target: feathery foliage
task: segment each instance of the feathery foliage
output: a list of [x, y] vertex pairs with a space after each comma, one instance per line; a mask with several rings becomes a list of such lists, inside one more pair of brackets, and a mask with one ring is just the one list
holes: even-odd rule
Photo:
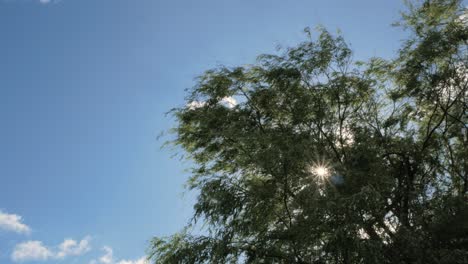
[[307, 28], [308, 40], [277, 55], [261, 55], [254, 65], [232, 68], [222, 67], [205, 72], [191, 92], [186, 106], [173, 110], [177, 120], [175, 143], [183, 148], [197, 164], [189, 181], [189, 188], [200, 191], [196, 202], [194, 220], [204, 222], [206, 229], [198, 235], [186, 230], [167, 238], [154, 238], [151, 244], [150, 257], [154, 263], [455, 263], [468, 263], [468, 15], [458, 0], [427, 0], [420, 3], [411, 2], [399, 25], [412, 32], [393, 61], [375, 58], [365, 63], [353, 62], [352, 52], [342, 37], [319, 27], [316, 39]]

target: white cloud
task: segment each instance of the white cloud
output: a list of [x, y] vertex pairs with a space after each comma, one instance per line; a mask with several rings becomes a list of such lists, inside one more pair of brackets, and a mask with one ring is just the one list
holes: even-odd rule
[[144, 257], [139, 258], [141, 259], [133, 260], [124, 260], [114, 261], [113, 251], [112, 247], [104, 246], [102, 250], [104, 251], [104, 255], [103, 255], [97, 260], [94, 259], [89, 262], [89, 264], [149, 264], [148, 260]]
[[90, 237], [88, 236], [78, 242], [72, 239], [65, 239], [59, 246], [58, 244], [57, 250], [54, 250], [50, 247], [45, 246], [41, 241], [29, 241], [21, 243], [15, 246], [15, 248], [11, 256], [11, 259], [16, 262], [35, 261], [43, 261], [51, 259], [63, 259], [69, 256], [76, 256], [81, 255], [87, 252], [91, 249], [90, 244]]
[[18, 215], [12, 214], [2, 213], [4, 212], [0, 211], [0, 229], [2, 229], [19, 233], [27, 234], [31, 232], [31, 231], [30, 227], [29, 227], [23, 223], [22, 222], [22, 217]]
[[105, 254], [99, 258], [99, 262], [105, 264], [109, 264], [113, 263], [113, 252], [112, 248], [106, 246], [102, 249], [105, 251]]
[[460, 15], [457, 21], [468, 26], [468, 8], [467, 6], [464, 10], [462, 15]]
[[13, 261], [17, 262], [30, 261], [43, 261], [48, 259], [54, 255], [48, 248], [43, 245], [41, 241], [29, 241], [16, 245], [11, 257]]
[[82, 239], [78, 244], [78, 242], [72, 239], [67, 239], [59, 245], [59, 252], [56, 253], [56, 257], [59, 258], [64, 258], [68, 256], [76, 256], [81, 255], [87, 252], [91, 249], [90, 244], [90, 238], [89, 236]]
[[194, 110], [198, 108], [200, 108], [204, 106], [205, 106], [206, 102], [202, 101], [191, 101], [191, 102], [187, 104], [187, 108], [191, 109], [189, 110]]
[[34, 0], [38, 2], [39, 2], [39, 3], [44, 5], [51, 4], [55, 4], [60, 2], [63, 0]]
[[[219, 102], [222, 106], [223, 105], [228, 108], [233, 108], [238, 104], [235, 98], [231, 97], [232, 96], [228, 96], [220, 99]], [[198, 108], [204, 107], [206, 104], [206, 102], [204, 101], [191, 101], [185, 106], [190, 110], [194, 110]]]
[[130, 260], [122, 260], [117, 263], [118, 264], [149, 264], [148, 260], [144, 257], [141, 258], [137, 260], [132, 261]]
[[[16, 0], [17, 3], [18, 2], [24, 2], [37, 3], [45, 5], [50, 4], [57, 3], [61, 1], [62, 0], [23, 0], [19, 1], [21, 0]], [[10, 2], [16, 1], [14, 0], [3, 0], [6, 1]], [[0, 0], [0, 4], [2, 1]]]
[[225, 97], [221, 99], [221, 103], [225, 105], [226, 107], [231, 108], [235, 107], [237, 104], [237, 102], [235, 98], [228, 96], [230, 97]]

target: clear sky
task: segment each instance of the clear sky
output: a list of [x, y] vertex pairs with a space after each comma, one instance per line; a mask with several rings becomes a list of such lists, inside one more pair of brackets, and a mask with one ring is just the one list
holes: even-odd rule
[[277, 45], [290, 46], [304, 39], [302, 28], [322, 24], [333, 31], [339, 28], [353, 48], [357, 59], [364, 59], [374, 55], [388, 57], [397, 50], [403, 35], [399, 28], [389, 26], [398, 19], [402, 4], [397, 0], [183, 0], [0, 0], [0, 263], [93, 263], [100, 264], [135, 263], [144, 253], [152, 236], [169, 235], [181, 229], [190, 217], [193, 195], [184, 194], [183, 186], [190, 163], [171, 157], [176, 152], [170, 149], [160, 149], [163, 141], [156, 139], [158, 134], [174, 126], [174, 120], [164, 115], [170, 108], [184, 104], [184, 89], [194, 85], [194, 77], [217, 65], [236, 65], [252, 63], [258, 54], [274, 52]]

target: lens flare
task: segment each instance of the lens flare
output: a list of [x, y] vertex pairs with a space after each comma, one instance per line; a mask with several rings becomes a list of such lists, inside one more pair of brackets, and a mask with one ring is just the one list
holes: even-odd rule
[[327, 177], [325, 176], [329, 175], [329, 171], [328, 168], [320, 166], [314, 168], [314, 172], [317, 176], [322, 177]]
[[323, 182], [328, 179], [331, 175], [331, 169], [325, 164], [315, 164], [310, 167], [310, 172], [321, 182]]

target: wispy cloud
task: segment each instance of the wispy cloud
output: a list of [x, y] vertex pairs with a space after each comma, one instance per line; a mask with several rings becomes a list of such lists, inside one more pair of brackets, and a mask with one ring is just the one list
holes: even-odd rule
[[78, 242], [72, 239], [65, 239], [59, 246], [59, 250], [56, 255], [57, 258], [64, 258], [68, 256], [76, 256], [81, 255], [87, 252], [91, 249], [90, 242], [91, 238], [88, 236]]
[[109, 264], [113, 263], [113, 251], [111, 247], [105, 246], [104, 248], [103, 246], [103, 251], [105, 251], [105, 254], [99, 258], [99, 262], [105, 264]]
[[42, 241], [27, 241], [16, 245], [12, 254], [11, 259], [15, 262], [38, 261], [43, 261], [51, 259], [63, 259], [69, 256], [76, 256], [81, 255], [91, 250], [90, 242], [91, 238], [88, 236], [78, 242], [72, 239], [65, 239], [62, 243], [58, 245], [57, 249], [45, 246]]
[[98, 260], [94, 259], [89, 262], [89, 264], [149, 264], [148, 260], [144, 257], [134, 260], [120, 260], [118, 261], [114, 260], [113, 250], [110, 246], [105, 246], [101, 249], [105, 252], [104, 253]]
[[10, 214], [0, 211], [0, 229], [11, 231], [18, 233], [24, 234], [28, 234], [31, 232], [31, 228], [23, 223], [22, 221], [22, 217], [18, 215], [14, 214]]

